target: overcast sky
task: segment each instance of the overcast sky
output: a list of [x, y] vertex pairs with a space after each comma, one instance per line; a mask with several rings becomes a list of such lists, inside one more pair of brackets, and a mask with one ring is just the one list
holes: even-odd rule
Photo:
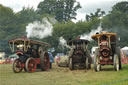
[[[85, 15], [92, 12], [95, 12], [97, 8], [101, 8], [102, 10], [106, 12], [110, 11], [112, 6], [116, 4], [117, 2], [124, 1], [128, 1], [128, 0], [76, 0], [81, 3], [82, 8], [77, 11], [77, 20], [82, 20], [80, 19], [84, 20], [85, 19]], [[28, 6], [31, 7], [33, 6], [36, 10], [38, 4], [40, 4], [38, 3], [44, 0], [0, 0], [0, 4], [5, 5], [3, 6], [7, 6], [11, 8], [16, 12], [20, 11], [21, 10], [23, 6], [28, 7]]]

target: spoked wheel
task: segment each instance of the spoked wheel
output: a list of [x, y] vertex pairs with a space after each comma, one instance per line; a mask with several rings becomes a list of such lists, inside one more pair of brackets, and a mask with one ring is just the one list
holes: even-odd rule
[[28, 58], [25, 64], [25, 70], [28, 72], [35, 72], [35, 71], [37, 67], [36, 61], [32, 58]]
[[43, 52], [45, 53], [41, 53], [41, 58], [40, 56], [41, 60], [41, 64], [40, 62], [41, 70], [46, 71], [49, 69], [50, 65], [50, 61], [49, 56], [47, 52]]
[[13, 68], [13, 72], [17, 73], [21, 72], [23, 68], [22, 67], [22, 63], [19, 59], [15, 59], [17, 60], [14, 60], [12, 70]]
[[117, 54], [115, 54], [114, 57], [114, 69], [115, 71], [119, 71], [119, 58]]
[[90, 69], [91, 67], [91, 65], [89, 61], [89, 58], [87, 56], [85, 63], [86, 69]]
[[72, 70], [74, 69], [73, 60], [72, 58], [69, 58], [69, 69]]

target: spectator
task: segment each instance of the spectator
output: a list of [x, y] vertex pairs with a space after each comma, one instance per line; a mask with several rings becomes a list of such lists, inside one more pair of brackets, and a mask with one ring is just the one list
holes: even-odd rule
[[128, 51], [127, 49], [126, 55], [128, 58]]
[[54, 59], [52, 53], [50, 52], [48, 52], [48, 54], [50, 58], [50, 69], [52, 69], [52, 63], [54, 63]]

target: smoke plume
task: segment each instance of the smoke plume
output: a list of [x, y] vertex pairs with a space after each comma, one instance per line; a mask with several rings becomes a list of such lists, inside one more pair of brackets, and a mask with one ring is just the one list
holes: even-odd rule
[[60, 37], [59, 40], [59, 46], [61, 46], [64, 50], [65, 47], [70, 48], [67, 44], [67, 41], [62, 37]]
[[[101, 22], [97, 29], [91, 30], [91, 32], [90, 33], [86, 33], [80, 36], [80, 39], [86, 39], [90, 41], [93, 39], [90, 37], [98, 32], [99, 33], [103, 32], [103, 30], [101, 26]], [[105, 30], [104, 32], [106, 32]]]
[[59, 40], [59, 44], [63, 49], [66, 45], [67, 47], [67, 43], [66, 40], [62, 37], [60, 37]]
[[[52, 17], [51, 19], [45, 18], [43, 18], [42, 21], [34, 21], [33, 23], [29, 23], [28, 26], [26, 26], [27, 37], [30, 38], [30, 37], [33, 38], [33, 37], [43, 39], [44, 38], [52, 35], [53, 27], [51, 23], [48, 21], [53, 21]], [[55, 22], [54, 21], [54, 23], [55, 23]]]

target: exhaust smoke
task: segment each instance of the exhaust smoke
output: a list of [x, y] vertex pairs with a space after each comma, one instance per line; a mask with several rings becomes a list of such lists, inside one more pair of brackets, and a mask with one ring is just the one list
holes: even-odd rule
[[67, 46], [67, 44], [66, 40], [62, 37], [60, 37], [59, 40], [59, 46], [60, 46], [64, 49], [65, 46]]
[[87, 33], [84, 34], [80, 36], [80, 39], [86, 39], [90, 41], [92, 40], [91, 36], [97, 33], [98, 31], [98, 33], [105, 32], [107, 31], [103, 31], [102, 27], [101, 26], [101, 22], [97, 29], [91, 30], [91, 32], [87, 34]]
[[[28, 26], [26, 26], [27, 37], [30, 38], [35, 38], [33, 37], [37, 38], [42, 39], [44, 38], [52, 35], [53, 28], [52, 23], [51, 25], [52, 21], [54, 21], [53, 24], [54, 22], [55, 24], [55, 19], [49, 18], [51, 19], [45, 18], [43, 18], [42, 21], [34, 21], [33, 23], [29, 23]], [[51, 20], [51, 23], [50, 22]]]
[[60, 37], [59, 40], [59, 46], [61, 46], [64, 50], [64, 47], [71, 48], [67, 45], [67, 41], [62, 37]]

